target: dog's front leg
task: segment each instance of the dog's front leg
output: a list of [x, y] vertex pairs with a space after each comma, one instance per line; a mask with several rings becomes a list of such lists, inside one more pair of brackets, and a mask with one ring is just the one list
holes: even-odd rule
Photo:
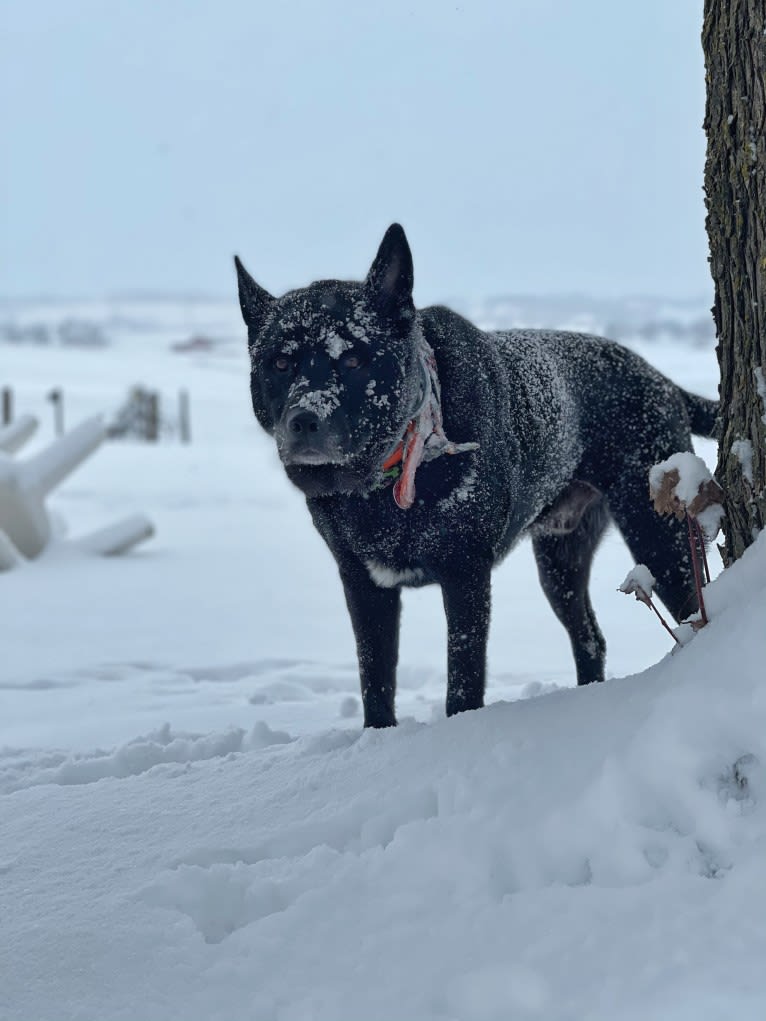
[[486, 655], [491, 603], [491, 567], [480, 564], [470, 573], [441, 583], [448, 630], [448, 674], [446, 710], [448, 716], [467, 710], [481, 708], [483, 704], [486, 673]]
[[371, 579], [363, 567], [341, 568], [341, 576], [348, 608], [356, 641], [365, 727], [387, 727], [396, 725], [395, 708], [396, 669], [398, 656], [399, 624], [401, 603], [400, 588], [379, 588]]

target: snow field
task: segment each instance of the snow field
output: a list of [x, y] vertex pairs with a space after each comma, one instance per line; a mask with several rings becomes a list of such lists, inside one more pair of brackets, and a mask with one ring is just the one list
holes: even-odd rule
[[292, 740], [265, 727], [195, 736], [163, 731], [104, 755], [69, 762], [3, 763], [2, 772], [36, 782], [7, 796], [4, 850], [6, 951], [5, 1017], [166, 1018], [505, 1018], [762, 1017], [766, 994], [760, 967], [766, 947], [762, 920], [766, 894], [762, 865], [766, 834], [766, 700], [761, 681], [765, 542], [709, 590], [713, 621], [689, 646], [637, 677], [582, 691], [563, 691], [424, 726], [411, 720], [393, 732], [329, 731]]
[[[363, 732], [352, 640], [335, 567], [249, 412], [244, 346], [191, 357], [168, 353], [172, 322], [158, 332], [127, 330], [104, 352], [2, 348], [22, 409], [49, 418], [45, 388], [64, 385], [69, 422], [118, 405], [130, 384], [146, 380], [170, 396], [183, 385], [192, 392], [192, 446], [110, 443], [62, 487], [53, 507], [76, 535], [119, 513], [144, 510], [157, 524], [157, 538], [128, 557], [106, 561], [62, 548], [0, 579], [0, 701], [0, 881], [2, 885], [0, 1016], [4, 1021], [113, 1019], [331, 1021], [496, 1021], [537, 1017], [546, 1021], [761, 1021], [765, 1013], [766, 695], [763, 684], [766, 545], [763, 540], [705, 592], [711, 623], [677, 653], [651, 613], [615, 590], [633, 562], [614, 532], [597, 555], [593, 597], [608, 643], [609, 673], [642, 673], [575, 691], [569, 644], [540, 593], [530, 549], [522, 545], [495, 574], [488, 709], [448, 720], [443, 719], [445, 638], [439, 594], [429, 589], [405, 597], [398, 704], [401, 724], [395, 731]], [[668, 344], [651, 346], [650, 359], [691, 390], [713, 393], [714, 357]], [[712, 443], [699, 446], [711, 464]]]

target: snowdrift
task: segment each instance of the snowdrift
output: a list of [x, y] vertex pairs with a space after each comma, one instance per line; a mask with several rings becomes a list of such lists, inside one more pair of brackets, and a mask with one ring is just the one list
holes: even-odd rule
[[87, 1019], [390, 1021], [395, 1018], [435, 1021], [726, 1019], [761, 1021], [766, 1014], [766, 870], [766, 636], [766, 535], [706, 591], [712, 621], [690, 644], [641, 674], [582, 690], [563, 690], [426, 725], [409, 720], [394, 731], [330, 730], [296, 739], [265, 726], [206, 734], [177, 734], [168, 727], [110, 750], [76, 756], [3, 749], [1, 760], [3, 920], [0, 942], [0, 1016], [9, 1021]]

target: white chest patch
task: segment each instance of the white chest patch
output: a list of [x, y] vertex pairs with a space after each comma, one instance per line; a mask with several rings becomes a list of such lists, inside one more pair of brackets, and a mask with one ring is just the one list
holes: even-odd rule
[[412, 584], [421, 581], [424, 575], [422, 569], [407, 569], [400, 571], [393, 570], [370, 559], [366, 564], [367, 569], [372, 580], [378, 587], [391, 588], [404, 584]]

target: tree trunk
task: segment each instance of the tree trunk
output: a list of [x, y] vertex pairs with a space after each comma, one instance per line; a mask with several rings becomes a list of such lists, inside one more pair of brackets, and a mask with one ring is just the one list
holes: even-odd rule
[[727, 495], [724, 560], [728, 564], [739, 557], [766, 524], [766, 146], [766, 6], [763, 0], [705, 0], [702, 39], [706, 71], [707, 99], [705, 123], [707, 138], [705, 188], [711, 272], [715, 286], [714, 316], [718, 340], [717, 350], [721, 374], [720, 393], [722, 422], [717, 477]]

